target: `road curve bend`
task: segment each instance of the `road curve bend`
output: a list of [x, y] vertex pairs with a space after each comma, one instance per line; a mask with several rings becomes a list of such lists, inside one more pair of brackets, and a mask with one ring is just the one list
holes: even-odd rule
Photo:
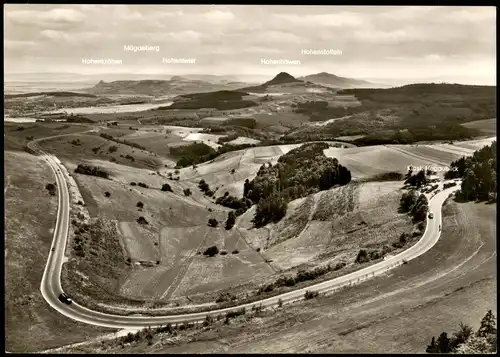
[[[63, 292], [60, 279], [69, 228], [70, 198], [62, 164], [55, 156], [46, 153], [36, 144], [39, 139], [29, 143], [28, 146], [44, 158], [55, 174], [58, 191], [58, 209], [53, 241], [41, 283], [40, 290], [47, 303], [56, 310], [67, 317], [84, 323], [111, 328], [127, 328], [131, 329], [162, 326], [187, 322], [201, 322], [209, 315], [218, 315], [243, 308], [248, 309], [260, 305], [264, 308], [276, 306], [280, 301], [285, 304], [303, 299], [306, 291], [316, 291], [320, 293], [331, 293], [346, 286], [353, 285], [384, 273], [422, 255], [436, 244], [440, 236], [439, 228], [442, 224], [441, 208], [445, 200], [449, 195], [460, 187], [459, 185], [443, 190], [429, 200], [429, 210], [435, 214], [433, 219], [427, 218], [427, 223], [425, 231], [422, 237], [416, 244], [399, 254], [371, 266], [334, 279], [258, 301], [233, 307], [210, 311], [177, 315], [153, 316], [122, 316], [93, 311], [74, 302], [69, 305], [61, 303], [58, 299], [59, 294]], [[56, 249], [52, 253], [52, 248]]]

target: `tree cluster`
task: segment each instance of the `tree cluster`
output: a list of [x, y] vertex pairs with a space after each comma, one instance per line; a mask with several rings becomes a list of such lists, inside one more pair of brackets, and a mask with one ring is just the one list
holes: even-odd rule
[[164, 191], [173, 192], [172, 188], [171, 187], [168, 183], [166, 183], [162, 185], [161, 191]]
[[208, 248], [207, 248], [203, 254], [204, 255], [208, 255], [206, 256], [212, 257], [219, 253], [219, 248], [218, 250], [217, 246], [212, 246]]
[[252, 201], [249, 199], [244, 197], [240, 199], [230, 195], [226, 191], [225, 195], [220, 197], [216, 199], [215, 203], [236, 210], [236, 216], [239, 216], [252, 206]]
[[105, 139], [119, 143], [125, 145], [130, 146], [141, 150], [145, 150], [147, 149], [143, 146], [139, 144], [125, 140], [122, 140], [115, 138], [111, 135], [105, 133], [101, 133], [100, 136]]
[[210, 218], [208, 221], [208, 225], [211, 227], [216, 228], [218, 225], [218, 221], [214, 218]]
[[95, 176], [104, 178], [108, 179], [109, 178], [109, 174], [101, 168], [99, 167], [95, 167], [88, 165], [82, 164], [78, 164], [77, 167], [74, 172], [82, 174]]
[[496, 324], [495, 317], [490, 309], [483, 318], [481, 322], [481, 325], [476, 333], [474, 333], [473, 328], [465, 324], [461, 323], [458, 330], [449, 338], [447, 332], [442, 332], [436, 340], [433, 336], [431, 342], [427, 347], [426, 352], [429, 353], [448, 353], [471, 354], [484, 354], [495, 353], [497, 349]]
[[256, 213], [253, 221], [256, 226], [261, 226], [271, 222], [278, 222], [286, 213], [288, 202], [322, 190], [326, 190], [336, 185], [344, 185], [350, 182], [351, 178], [350, 171], [338, 163], [337, 159], [327, 158], [322, 151], [330, 146], [326, 143], [311, 143], [292, 150], [278, 159], [278, 163], [274, 166], [269, 163], [262, 165], [253, 181], [246, 180], [244, 186], [244, 198], [248, 198], [257, 205]]
[[457, 193], [457, 197], [462, 200], [468, 201], [475, 200], [496, 202], [497, 190], [496, 186], [497, 182], [496, 149], [496, 140], [490, 145], [486, 146], [474, 152], [471, 157], [463, 157], [456, 161], [452, 162], [450, 166], [454, 171], [451, 170], [445, 173], [445, 179], [459, 178], [463, 179], [460, 191]]
[[409, 170], [405, 177], [405, 179], [404, 183], [409, 185], [415, 187], [419, 188], [424, 185], [427, 184], [428, 181], [424, 170], [420, 170], [418, 173], [413, 175], [411, 170]]
[[283, 287], [285, 286], [290, 287], [294, 286], [300, 282], [313, 280], [332, 271], [336, 271], [341, 269], [346, 266], [346, 262], [340, 262], [335, 265], [329, 264], [321, 267], [317, 267], [311, 270], [301, 270], [294, 276], [282, 276], [272, 283], [267, 284], [260, 287], [257, 292], [257, 295], [273, 291], [276, 288]]
[[251, 144], [231, 145], [223, 145], [216, 150], [209, 146], [203, 143], [192, 143], [194, 144], [177, 147], [173, 147], [169, 149], [171, 155], [179, 158], [176, 164], [176, 168], [182, 168], [198, 164], [212, 160], [221, 155], [228, 152], [244, 149], [250, 147], [256, 146]]

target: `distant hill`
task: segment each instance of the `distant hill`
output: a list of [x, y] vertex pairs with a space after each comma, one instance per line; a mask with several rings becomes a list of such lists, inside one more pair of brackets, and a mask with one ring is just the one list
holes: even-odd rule
[[272, 85], [283, 84], [287, 83], [302, 82], [302, 81], [295, 78], [289, 74], [285, 72], [280, 72], [279, 74], [275, 76], [272, 80], [269, 81], [264, 83], [265, 86]]
[[168, 80], [122, 80], [107, 82], [101, 80], [92, 88], [84, 89], [87, 93], [103, 95], [112, 94], [147, 95], [155, 96], [159, 96], [171, 94], [179, 94], [198, 93], [211, 92], [221, 90], [233, 90], [245, 85], [241, 82], [227, 83], [211, 83], [203, 80], [186, 78], [186, 76], [175, 76]]
[[298, 78], [301, 80], [306, 81], [325, 86], [339, 88], [352, 88], [356, 87], [360, 88], [367, 87], [375, 87], [378, 85], [367, 81], [350, 78], [336, 76], [336, 75], [324, 72], [314, 74]]
[[5, 94], [4, 97], [6, 99], [10, 99], [26, 97], [42, 96], [67, 97], [83, 97], [94, 98], [97, 96], [90, 94], [83, 93], [69, 92], [64, 91], [58, 92], [53, 91], [55, 92], [35, 92], [31, 93], [15, 94]]
[[289, 74], [285, 72], [281, 72], [270, 80], [260, 85], [256, 86], [241, 88], [240, 91], [255, 92], [259, 93], [264, 92], [271, 86], [292, 85], [301, 83], [305, 85], [303, 81], [297, 79]]

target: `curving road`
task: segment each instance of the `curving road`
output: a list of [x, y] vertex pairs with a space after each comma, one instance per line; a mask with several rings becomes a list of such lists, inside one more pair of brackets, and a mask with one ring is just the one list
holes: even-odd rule
[[[59, 294], [63, 292], [60, 277], [68, 235], [69, 223], [70, 201], [69, 193], [61, 163], [55, 156], [47, 154], [38, 146], [37, 142], [48, 138], [31, 141], [28, 146], [44, 158], [52, 169], [56, 177], [58, 192], [58, 208], [57, 219], [52, 246], [43, 276], [40, 289], [43, 296], [49, 305], [62, 314], [77, 321], [100, 326], [114, 328], [140, 328], [151, 327], [188, 322], [202, 322], [207, 315], [218, 315], [243, 308], [248, 309], [260, 305], [264, 308], [277, 305], [280, 299], [285, 304], [303, 299], [306, 291], [316, 291], [320, 293], [330, 293], [349, 285], [358, 283], [384, 273], [409, 261], [423, 254], [433, 247], [440, 237], [441, 213], [442, 204], [451, 192], [459, 189], [460, 185], [449, 188], [435, 195], [429, 202], [429, 210], [435, 214], [433, 219], [427, 218], [427, 223], [425, 231], [422, 237], [414, 246], [399, 254], [376, 264], [340, 277], [304, 288], [262, 300], [233, 307], [205, 312], [178, 315], [154, 316], [124, 316], [102, 313], [88, 309], [74, 302], [70, 305], [63, 304], [58, 299]], [[52, 248], [56, 249], [52, 253]]]

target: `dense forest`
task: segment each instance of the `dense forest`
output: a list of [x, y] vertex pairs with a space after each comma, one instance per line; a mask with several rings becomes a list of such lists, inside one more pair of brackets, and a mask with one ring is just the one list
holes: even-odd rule
[[350, 182], [351, 174], [349, 170], [341, 165], [337, 159], [329, 158], [324, 155], [323, 150], [329, 147], [327, 143], [309, 143], [295, 149], [280, 157], [276, 165], [264, 164], [259, 170], [256, 177], [252, 181], [246, 180], [244, 186], [244, 198], [248, 198], [257, 205], [256, 213], [253, 221], [257, 227], [272, 222], [277, 222], [285, 215], [288, 202], [322, 190], [326, 190], [336, 185], [344, 185]]
[[236, 91], [230, 91], [225, 90], [206, 93], [187, 94], [175, 98], [173, 105], [157, 108], [163, 110], [190, 109], [213, 108], [219, 110], [231, 110], [245, 108], [259, 105], [256, 102], [248, 100], [243, 100], [242, 97], [248, 95], [248, 93]]
[[209, 146], [203, 143], [193, 143], [193, 144], [169, 148], [169, 154], [179, 159], [176, 164], [176, 168], [181, 168], [191, 166], [215, 159], [218, 156], [231, 151], [239, 150], [256, 146], [251, 144], [231, 145], [223, 145], [216, 150]]
[[353, 143], [359, 146], [383, 144], [410, 144], [418, 141], [437, 140], [451, 140], [468, 139], [478, 135], [478, 131], [460, 125], [471, 121], [496, 118], [496, 89], [492, 86], [469, 86], [454, 84], [415, 84], [401, 87], [385, 89], [348, 89], [337, 92], [341, 95], [353, 95], [361, 102], [361, 106], [346, 108], [333, 108], [325, 107], [326, 102], [310, 102], [299, 104], [295, 111], [307, 115], [311, 121], [323, 121], [328, 119], [349, 116], [349, 118], [338, 120], [325, 126], [301, 127], [286, 134], [283, 140], [289, 142], [304, 140], [331, 140], [338, 136], [366, 135]]
[[460, 191], [457, 194], [457, 198], [466, 201], [475, 200], [496, 202], [497, 192], [496, 184], [497, 180], [496, 173], [497, 169], [496, 158], [496, 140], [491, 145], [483, 147], [482, 149], [475, 151], [471, 157], [463, 157], [451, 163], [451, 167], [456, 169], [445, 172], [445, 179], [461, 178], [463, 179]]
[[83, 164], [78, 164], [76, 169], [73, 171], [76, 173], [100, 177], [108, 179], [109, 177], [109, 173], [105, 171], [101, 168]]

